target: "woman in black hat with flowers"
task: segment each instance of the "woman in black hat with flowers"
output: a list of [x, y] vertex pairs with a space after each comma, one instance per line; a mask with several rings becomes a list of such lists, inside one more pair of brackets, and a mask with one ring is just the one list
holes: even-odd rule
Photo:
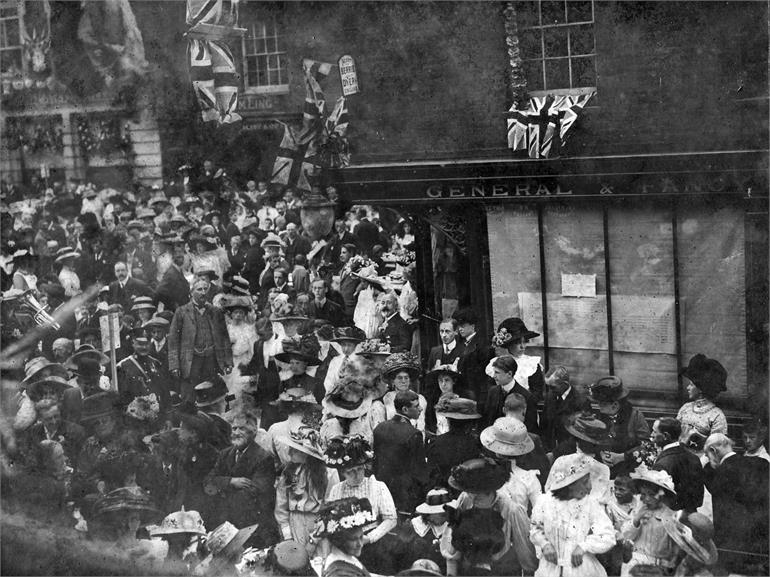
[[727, 422], [723, 411], [715, 404], [715, 400], [720, 393], [726, 390], [726, 384], [727, 372], [717, 360], [709, 358], [702, 354], [697, 354], [690, 359], [689, 364], [680, 373], [689, 400], [679, 410], [677, 418], [682, 424], [682, 439], [695, 448], [699, 450], [709, 435], [715, 433], [727, 434]]
[[311, 562], [314, 569], [320, 577], [368, 577], [370, 573], [359, 559], [365, 543], [364, 527], [376, 519], [368, 499], [362, 498], [348, 497], [331, 501], [325, 504], [320, 510], [318, 527], [316, 532], [319, 537], [326, 537], [331, 546], [327, 554], [315, 559]]

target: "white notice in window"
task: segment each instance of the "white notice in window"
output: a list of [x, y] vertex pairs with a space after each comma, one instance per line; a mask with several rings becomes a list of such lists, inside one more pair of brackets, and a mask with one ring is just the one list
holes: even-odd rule
[[561, 273], [561, 292], [562, 296], [573, 297], [596, 297], [596, 274], [577, 274]]

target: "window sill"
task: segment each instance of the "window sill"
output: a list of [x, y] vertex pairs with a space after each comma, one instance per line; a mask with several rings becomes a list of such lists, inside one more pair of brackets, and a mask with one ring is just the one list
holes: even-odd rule
[[290, 92], [289, 85], [285, 84], [286, 85], [277, 85], [257, 87], [244, 87], [243, 94], [260, 95], [276, 95], [287, 94]]

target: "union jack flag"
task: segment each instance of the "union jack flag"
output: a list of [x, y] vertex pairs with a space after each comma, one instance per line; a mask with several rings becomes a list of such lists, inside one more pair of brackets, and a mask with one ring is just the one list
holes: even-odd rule
[[334, 108], [325, 121], [325, 128], [324, 141], [321, 147], [321, 153], [324, 165], [336, 168], [347, 167], [350, 163], [350, 156], [347, 139], [348, 119], [348, 109], [345, 97], [340, 97], [337, 101]]
[[547, 158], [554, 149], [557, 153], [566, 140], [568, 133], [582, 113], [583, 109], [595, 92], [591, 92], [586, 94], [574, 96], [552, 95], [531, 98], [528, 108], [524, 110], [518, 110], [513, 107], [507, 112], [508, 136], [508, 146], [513, 150], [527, 150], [529, 158]]

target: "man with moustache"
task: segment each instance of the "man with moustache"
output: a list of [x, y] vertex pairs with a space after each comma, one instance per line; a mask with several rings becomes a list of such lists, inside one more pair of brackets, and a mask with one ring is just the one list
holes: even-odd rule
[[172, 255], [172, 261], [162, 278], [156, 292], [156, 300], [163, 303], [166, 309], [173, 311], [187, 302], [190, 291], [190, 286], [183, 273], [181, 268], [184, 264], [185, 256], [184, 245], [180, 237], [174, 244]]
[[387, 342], [390, 346], [391, 353], [410, 351], [412, 342], [412, 332], [408, 324], [399, 314], [399, 304], [397, 296], [392, 291], [381, 295], [378, 300], [377, 305], [382, 318], [383, 319], [378, 331], [380, 340]]

